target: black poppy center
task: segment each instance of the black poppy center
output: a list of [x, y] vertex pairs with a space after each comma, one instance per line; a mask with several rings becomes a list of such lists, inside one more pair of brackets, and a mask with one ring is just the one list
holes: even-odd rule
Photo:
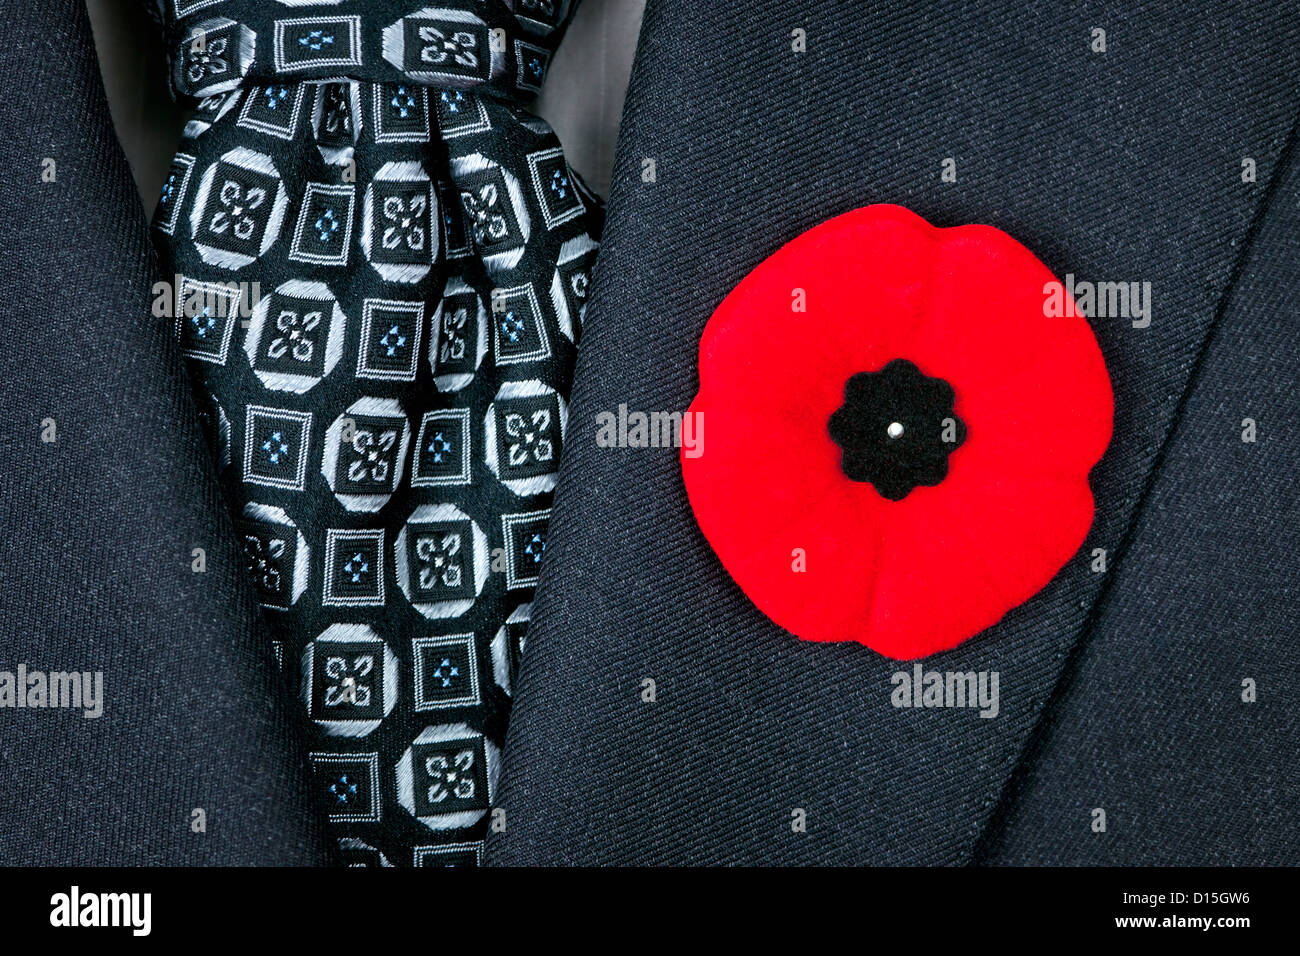
[[850, 377], [845, 384], [843, 405], [829, 418], [829, 434], [842, 450], [841, 468], [849, 479], [871, 483], [882, 496], [895, 502], [902, 499], [918, 486], [938, 485], [948, 474], [948, 455], [962, 444], [966, 436], [965, 424], [954, 414], [955, 390], [943, 379], [925, 376], [916, 365], [904, 359], [894, 359], [876, 372], [860, 372]]

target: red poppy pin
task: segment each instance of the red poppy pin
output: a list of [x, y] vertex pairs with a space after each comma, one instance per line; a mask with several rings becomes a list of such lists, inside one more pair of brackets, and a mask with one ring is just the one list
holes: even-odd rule
[[876, 204], [836, 217], [802, 234], [756, 267], [723, 301], [708, 323], [700, 343], [699, 390], [690, 410], [708, 419], [708, 446], [680, 459], [695, 519], [726, 569], [754, 603], [779, 626], [810, 641], [857, 641], [893, 659], [912, 659], [954, 647], [992, 625], [1043, 588], [1082, 545], [1094, 514], [1088, 474], [1110, 441], [1113, 411], [1110, 382], [1098, 344], [1085, 317], [1047, 315], [1044, 302], [1056, 279], [1030, 251], [1000, 230], [980, 224], [938, 229], [903, 207]]

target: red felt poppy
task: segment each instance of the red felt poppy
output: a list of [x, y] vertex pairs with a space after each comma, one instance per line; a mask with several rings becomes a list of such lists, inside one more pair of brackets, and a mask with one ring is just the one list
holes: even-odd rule
[[1093, 518], [1093, 500], [1086, 476], [1110, 441], [1114, 403], [1102, 355], [1086, 319], [1074, 313], [1061, 317], [1044, 307], [1057, 280], [1031, 252], [1000, 230], [978, 224], [938, 229], [903, 207], [876, 204], [836, 217], [799, 236], [756, 267], [723, 301], [707, 324], [700, 345], [700, 389], [689, 411], [703, 415], [705, 442], [681, 457], [685, 484], [698, 524], [727, 570], [755, 604], [778, 625], [809, 641], [859, 641], [891, 659], [912, 659], [954, 647], [988, 627], [1043, 588], [1081, 546]]

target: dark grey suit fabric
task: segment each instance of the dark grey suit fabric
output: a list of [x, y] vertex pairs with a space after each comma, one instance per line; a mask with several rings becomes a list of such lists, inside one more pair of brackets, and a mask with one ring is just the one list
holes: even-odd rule
[[[1105, 5], [874, 3], [778, 0], [761, 6], [650, 0], [624, 115], [606, 233], [579, 358], [565, 460], [505, 756], [500, 802], [509, 823], [487, 845], [489, 864], [963, 864], [981, 862], [1296, 862], [1294, 732], [1296, 650], [1294, 317], [1286, 311], [1296, 279], [1295, 188], [1280, 181], [1294, 151], [1300, 76], [1300, 20], [1295, 7]], [[695, 393], [698, 338], [714, 307], [750, 270], [784, 243], [826, 218], [876, 201], [904, 204], [939, 226], [986, 222], [1009, 232], [1062, 277], [1152, 283], [1152, 321], [1143, 329], [1120, 317], [1092, 320], [1115, 387], [1115, 437], [1092, 477], [1097, 513], [1085, 546], [1046, 589], [980, 636], [925, 663], [930, 669], [999, 671], [1000, 715], [989, 720], [970, 710], [893, 709], [890, 676], [901, 666], [860, 646], [804, 644], [770, 623], [730, 580], [698, 530], [684, 493], [675, 449], [598, 448], [595, 416], [614, 409], [685, 410]], [[1258, 442], [1240, 442], [1240, 419], [1259, 420]], [[1258, 703], [1240, 701], [1242, 679], [1258, 679]], [[1107, 571], [1092, 571], [1092, 549], [1107, 549]], [[791, 51], [794, 29], [806, 30], [807, 52]], [[1108, 810], [1106, 832], [1093, 832], [1094, 809]], [[956, 160], [957, 182], [941, 180], [944, 159]], [[1243, 158], [1256, 164], [1257, 181], [1242, 182]], [[806, 833], [790, 826], [795, 809], [807, 812]], [[656, 681], [656, 702], [642, 700], [644, 679]], [[1106, 51], [1094, 53], [1095, 28], [1105, 29]]]
[[[328, 859], [319, 820], [306, 791], [305, 762], [278, 690], [270, 640], [213, 474], [169, 320], [151, 316], [154, 268], [145, 217], [110, 121], [84, 5], [78, 0], [7, 7], [0, 163], [9, 175], [0, 197], [0, 319], [5, 347], [0, 350], [0, 530], [0, 671], [103, 672], [102, 716], [87, 718], [81, 708], [0, 709], [0, 865], [308, 864]], [[195, 548], [203, 548], [206, 571], [194, 572]]]
[[[1159, 865], [1299, 864], [1300, 734], [1295, 715], [1300, 703], [1300, 520], [1297, 477], [1300, 442], [1300, 322], [1291, 304], [1300, 300], [1300, 153], [1292, 149], [1207, 350], [1128, 550], [1043, 728], [983, 846], [980, 859], [995, 864], [1100, 864], [1137, 862]], [[1107, 809], [1106, 836], [1078, 826], [1080, 810]], [[1241, 440], [1253, 425], [1255, 442]]]

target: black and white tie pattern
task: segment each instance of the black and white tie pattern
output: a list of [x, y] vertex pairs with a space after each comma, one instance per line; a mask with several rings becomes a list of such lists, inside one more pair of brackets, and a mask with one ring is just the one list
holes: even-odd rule
[[519, 104], [538, 90], [572, 7], [558, 0], [161, 0], [175, 90], [198, 105], [163, 190], [154, 223], [164, 274], [175, 277], [175, 322], [249, 565], [277, 639], [276, 651], [310, 729], [310, 771], [346, 862], [360, 864], [473, 864], [488, 825], [513, 682], [546, 542], [551, 495], [565, 438], [568, 389], [602, 213], [569, 169], [553, 131]]

